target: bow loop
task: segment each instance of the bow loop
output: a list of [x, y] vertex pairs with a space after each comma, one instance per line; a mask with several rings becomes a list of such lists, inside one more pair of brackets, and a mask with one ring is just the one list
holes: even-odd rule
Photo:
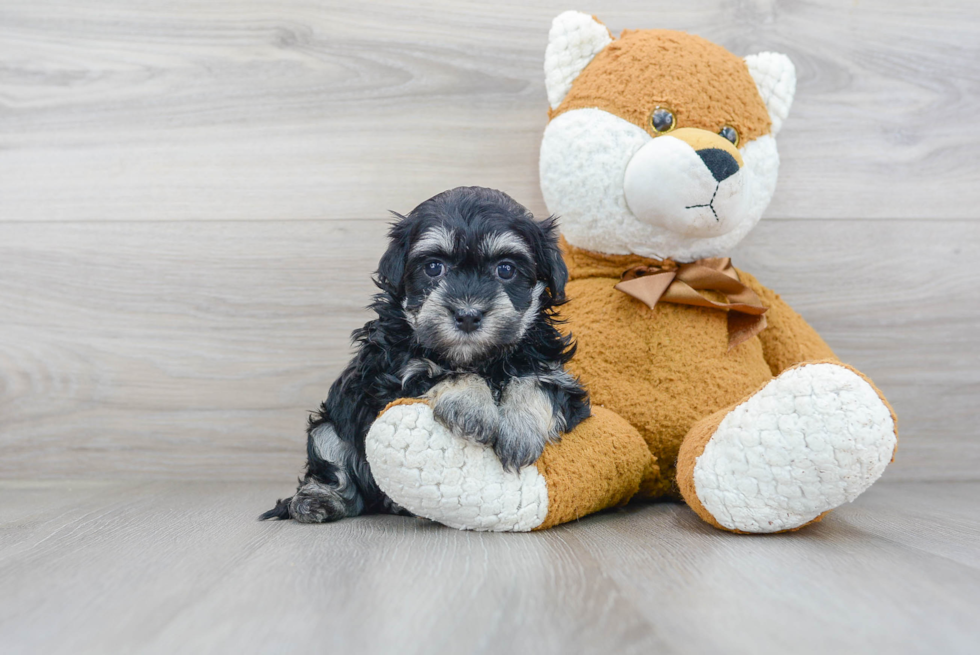
[[[693, 262], [679, 265], [671, 260], [664, 260], [654, 265], [637, 265], [626, 270], [615, 288], [645, 303], [652, 309], [661, 301], [716, 309], [728, 312], [729, 350], [759, 333], [766, 327], [765, 309], [755, 292], [741, 281], [729, 258], [707, 258]], [[703, 295], [702, 291], [718, 292], [726, 297], [726, 302], [717, 302]]]

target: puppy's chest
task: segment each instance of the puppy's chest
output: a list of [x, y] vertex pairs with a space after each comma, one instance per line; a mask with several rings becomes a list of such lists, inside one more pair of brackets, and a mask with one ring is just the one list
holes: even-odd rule
[[460, 370], [443, 369], [434, 374], [423, 374], [412, 377], [402, 388], [401, 397], [420, 397], [427, 394], [437, 387], [465, 377], [474, 376], [483, 382], [489, 389], [495, 403], [499, 404], [507, 385], [520, 374], [514, 375], [513, 366], [511, 372], [504, 371], [502, 366], [500, 370], [458, 369]]
[[[479, 371], [474, 374], [486, 384], [489, 389], [494, 402], [499, 405], [508, 384], [515, 379], [515, 376], [506, 374], [501, 372], [493, 372]], [[468, 375], [467, 371], [459, 371], [454, 375]]]

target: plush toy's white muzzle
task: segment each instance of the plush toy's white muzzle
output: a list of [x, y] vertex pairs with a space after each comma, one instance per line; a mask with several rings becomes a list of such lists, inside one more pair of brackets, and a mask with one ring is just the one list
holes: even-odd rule
[[653, 139], [637, 151], [628, 163], [624, 178], [624, 193], [629, 208], [639, 220], [686, 237], [714, 237], [728, 233], [738, 225], [743, 209], [743, 189], [744, 177], [737, 151], [732, 155], [733, 148], [718, 148], [709, 143], [697, 148], [685, 139], [668, 134]]
[[[737, 149], [714, 133], [695, 128], [681, 128], [654, 138], [640, 127], [601, 109], [583, 108], [564, 113], [550, 120], [542, 141], [540, 163], [541, 188], [548, 210], [560, 217], [563, 234], [570, 244], [589, 250], [613, 254], [633, 254], [660, 259], [670, 258], [680, 262], [726, 255], [757, 223], [774, 192], [779, 163], [775, 140], [770, 134], [751, 140]], [[698, 155], [701, 150], [725, 149], [739, 166], [737, 171], [719, 155]], [[716, 168], [717, 177], [713, 174], [708, 162]]]

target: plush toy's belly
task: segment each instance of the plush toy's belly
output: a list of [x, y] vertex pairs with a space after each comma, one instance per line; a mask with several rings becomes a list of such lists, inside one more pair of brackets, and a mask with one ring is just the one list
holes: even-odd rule
[[728, 351], [727, 314], [723, 311], [661, 302], [653, 309], [613, 288], [617, 280], [610, 278], [587, 278], [571, 281], [565, 289], [570, 302], [561, 309], [567, 323], [563, 328], [572, 333], [578, 344], [577, 354], [568, 367], [588, 385], [592, 403], [614, 410], [640, 431], [661, 466], [661, 476], [644, 484], [640, 493], [652, 497], [673, 493], [675, 462], [682, 439], [697, 420], [743, 399], [773, 377], [764, 359], [760, 340], [755, 337]]

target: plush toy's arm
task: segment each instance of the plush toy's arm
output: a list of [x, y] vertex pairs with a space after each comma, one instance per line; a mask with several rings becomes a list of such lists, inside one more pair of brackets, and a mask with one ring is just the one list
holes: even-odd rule
[[644, 478], [659, 475], [659, 467], [641, 435], [624, 419], [603, 407], [592, 407], [593, 415], [562, 436], [561, 441], [549, 443], [536, 463], [514, 472], [505, 470], [491, 447], [459, 437], [434, 419], [431, 407], [421, 399], [400, 399], [387, 407], [370, 428], [365, 443], [366, 455], [377, 484], [393, 502], [412, 513], [460, 529], [503, 531], [540, 530], [627, 502], [637, 492]]
[[768, 309], [765, 315], [768, 327], [758, 335], [762, 343], [765, 358], [774, 376], [799, 363], [826, 360], [837, 360], [836, 355], [813, 328], [776, 293], [760, 284], [752, 275], [739, 270], [740, 280], [754, 290]]

